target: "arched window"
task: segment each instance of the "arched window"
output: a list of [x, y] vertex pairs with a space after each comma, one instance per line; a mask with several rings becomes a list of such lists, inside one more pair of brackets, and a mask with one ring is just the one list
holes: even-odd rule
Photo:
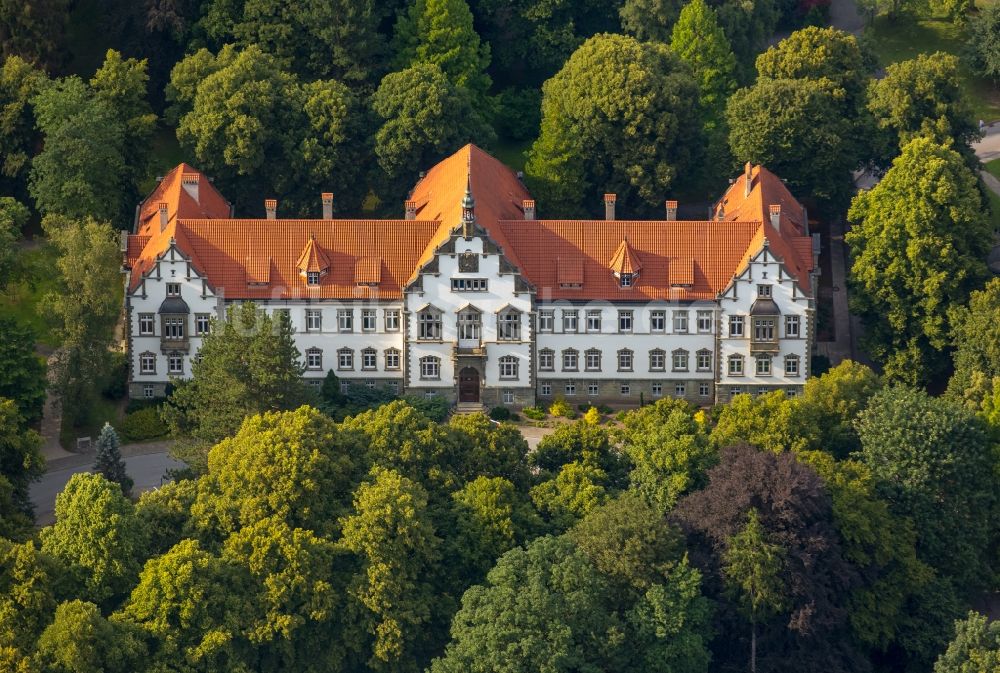
[[654, 349], [649, 352], [649, 367], [650, 371], [665, 371], [665, 351], [661, 349]]
[[385, 370], [400, 370], [400, 350], [391, 347], [384, 352], [385, 366]]
[[800, 359], [798, 355], [785, 355], [784, 364], [785, 375], [791, 377], [798, 377], [801, 371], [800, 364]]
[[601, 362], [602, 352], [598, 349], [588, 349], [585, 353], [585, 367], [586, 371], [601, 371]]
[[426, 356], [419, 359], [420, 367], [420, 378], [426, 380], [440, 380], [440, 358], [433, 356]]
[[343, 348], [338, 350], [338, 370], [354, 370], [353, 354], [353, 350], [348, 348]]
[[362, 359], [361, 365], [362, 370], [377, 370], [377, 352], [375, 348], [368, 347], [361, 351]]
[[322, 370], [322, 350], [318, 348], [310, 348], [306, 350], [306, 368], [309, 370]]
[[696, 357], [696, 366], [697, 370], [703, 372], [712, 370], [712, 352], [707, 349], [702, 349], [697, 352]]

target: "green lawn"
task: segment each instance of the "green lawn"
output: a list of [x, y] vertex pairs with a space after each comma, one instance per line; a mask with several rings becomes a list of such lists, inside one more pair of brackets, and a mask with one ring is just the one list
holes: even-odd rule
[[[965, 43], [964, 30], [944, 19], [899, 19], [892, 21], [882, 15], [865, 31], [870, 43], [883, 67], [896, 62], [913, 58], [918, 54], [940, 51], [960, 56]], [[962, 85], [973, 104], [975, 117], [990, 121], [1000, 120], [1000, 89], [990, 81], [974, 76], [961, 62]]]
[[995, 177], [1000, 178], [1000, 158], [989, 161], [983, 164], [985, 170]]
[[39, 342], [54, 348], [57, 344], [52, 325], [48, 320], [46, 313], [40, 306], [42, 297], [47, 293], [58, 289], [58, 273], [55, 267], [55, 262], [58, 255], [55, 247], [43, 241], [39, 246], [22, 251], [19, 257], [24, 269], [20, 280], [12, 284], [0, 298], [0, 314], [11, 316], [23, 324], [29, 325], [34, 331]]

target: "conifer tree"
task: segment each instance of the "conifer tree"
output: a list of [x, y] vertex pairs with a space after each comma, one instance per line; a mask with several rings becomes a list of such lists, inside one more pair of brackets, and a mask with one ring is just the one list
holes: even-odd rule
[[96, 454], [94, 469], [108, 480], [118, 484], [126, 496], [130, 495], [134, 481], [127, 474], [125, 464], [121, 454], [119, 437], [115, 430], [109, 423], [105, 423], [102, 429], [96, 444]]

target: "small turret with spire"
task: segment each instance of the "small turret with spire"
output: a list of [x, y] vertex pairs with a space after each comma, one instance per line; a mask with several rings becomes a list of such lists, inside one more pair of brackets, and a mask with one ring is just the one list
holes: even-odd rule
[[462, 200], [462, 236], [467, 239], [471, 238], [472, 226], [475, 222], [475, 201], [472, 193], [471, 182], [471, 174], [469, 174], [467, 180], [467, 185], [465, 194]]

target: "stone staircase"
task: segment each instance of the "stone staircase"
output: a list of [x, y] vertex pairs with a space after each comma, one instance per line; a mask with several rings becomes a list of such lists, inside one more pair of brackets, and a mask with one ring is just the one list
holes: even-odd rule
[[466, 414], [483, 413], [485, 412], [484, 406], [480, 403], [461, 402], [456, 404], [454, 411], [455, 414], [466, 415]]

